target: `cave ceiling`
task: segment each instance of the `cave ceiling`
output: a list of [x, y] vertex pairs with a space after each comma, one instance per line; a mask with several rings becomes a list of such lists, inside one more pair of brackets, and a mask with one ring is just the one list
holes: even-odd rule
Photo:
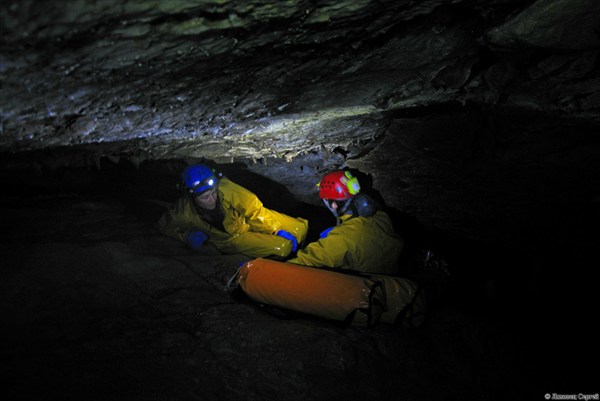
[[[137, 165], [149, 160], [208, 160], [219, 164], [242, 163], [250, 169], [286, 184], [292, 192], [307, 200], [314, 195], [307, 189], [323, 171], [344, 166], [363, 170], [393, 206], [448, 228], [464, 227], [471, 216], [464, 212], [478, 200], [464, 195], [493, 177], [502, 182], [501, 171], [519, 177], [520, 160], [576, 148], [569, 156], [593, 168], [600, 109], [600, 76], [598, 68], [600, 1], [572, 0], [278, 1], [190, 1], [178, 0], [4, 1], [0, 7], [1, 47], [0, 59], [1, 101], [0, 149], [3, 169], [18, 168], [29, 163], [47, 168], [83, 164], [100, 166], [100, 160], [127, 160]], [[515, 133], [521, 128], [505, 124], [508, 115], [549, 114], [583, 135], [560, 140], [562, 131], [530, 132], [525, 139]], [[545, 149], [521, 155], [520, 150], [546, 136], [550, 139]], [[484, 189], [484, 199], [496, 199], [503, 187]], [[531, 171], [566, 163], [563, 159], [532, 166]], [[470, 208], [474, 214], [487, 214], [491, 204]], [[453, 206], [441, 213], [441, 204]], [[501, 221], [506, 209], [494, 217]], [[461, 216], [455, 224], [449, 216]]]

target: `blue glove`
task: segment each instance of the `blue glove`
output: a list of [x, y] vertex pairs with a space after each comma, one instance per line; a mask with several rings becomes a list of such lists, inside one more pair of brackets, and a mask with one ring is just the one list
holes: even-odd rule
[[292, 252], [295, 252], [297, 249], [297, 241], [295, 237], [290, 233], [284, 230], [280, 230], [275, 234], [278, 236], [280, 236], [291, 241], [292, 241]]
[[204, 232], [197, 230], [199, 231], [190, 231], [186, 236], [186, 240], [188, 244], [191, 248], [195, 250], [199, 250], [208, 238], [205, 233], [202, 233]]
[[319, 238], [326, 238], [331, 230], [336, 226], [331, 226], [333, 227], [330, 227], [321, 232], [319, 236], [321, 237]]

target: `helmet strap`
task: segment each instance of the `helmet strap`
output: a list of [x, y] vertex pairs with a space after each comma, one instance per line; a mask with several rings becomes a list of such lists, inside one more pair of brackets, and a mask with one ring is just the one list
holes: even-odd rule
[[[352, 200], [352, 198], [351, 198], [344, 201], [335, 201], [339, 205], [337, 210], [333, 208], [328, 200], [324, 199], [323, 200], [326, 206], [332, 213], [336, 218], [338, 218], [346, 212], [350, 205]], [[344, 202], [343, 204], [340, 202]]]
[[340, 210], [339, 216], [340, 215], [345, 214], [352, 202], [352, 198], [348, 198], [350, 199], [345, 200]]
[[323, 201], [327, 208], [331, 211], [333, 215], [337, 217], [338, 216], [336, 210], [332, 208], [332, 207], [327, 199], [323, 199]]

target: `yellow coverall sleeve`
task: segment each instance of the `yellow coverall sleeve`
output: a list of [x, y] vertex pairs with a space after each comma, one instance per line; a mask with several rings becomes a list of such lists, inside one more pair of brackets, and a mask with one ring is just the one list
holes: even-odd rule
[[309, 266], [318, 267], [342, 268], [348, 264], [347, 258], [352, 256], [350, 252], [352, 244], [352, 240], [348, 238], [348, 235], [342, 226], [336, 226], [331, 230], [327, 236], [309, 244], [303, 249], [298, 251], [296, 257], [287, 261], [291, 263]]
[[268, 234], [274, 234], [280, 229], [281, 224], [269, 210], [263, 206], [263, 204], [254, 193], [235, 183], [225, 178], [221, 182], [221, 189], [224, 194], [224, 198], [229, 204], [227, 209], [231, 208], [243, 216], [245, 221], [250, 227], [251, 231]]
[[389, 217], [383, 211], [378, 211], [375, 215], [368, 217], [353, 217], [347, 214], [341, 217], [342, 223], [331, 230], [328, 236], [310, 244], [298, 252], [295, 258], [289, 260], [289, 262], [309, 266], [351, 270], [370, 273], [393, 274], [397, 269], [398, 258], [403, 248], [403, 241], [394, 231]]
[[161, 233], [165, 235], [179, 240], [186, 243], [186, 237], [187, 231], [194, 227], [191, 217], [190, 205], [188, 205], [185, 199], [182, 198], [177, 200], [173, 207], [172, 207], [161, 216], [158, 223], [158, 228]]

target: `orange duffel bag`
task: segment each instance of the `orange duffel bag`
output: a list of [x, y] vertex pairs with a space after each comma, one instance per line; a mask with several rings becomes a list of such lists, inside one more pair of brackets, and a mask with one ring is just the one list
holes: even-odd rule
[[380, 322], [395, 323], [399, 316], [406, 313], [406, 307], [411, 305], [417, 291], [417, 285], [409, 280], [391, 276], [363, 274], [357, 275], [259, 258], [246, 263], [241, 267], [237, 276], [237, 284], [253, 301], [320, 317], [363, 326], [370, 326]]

